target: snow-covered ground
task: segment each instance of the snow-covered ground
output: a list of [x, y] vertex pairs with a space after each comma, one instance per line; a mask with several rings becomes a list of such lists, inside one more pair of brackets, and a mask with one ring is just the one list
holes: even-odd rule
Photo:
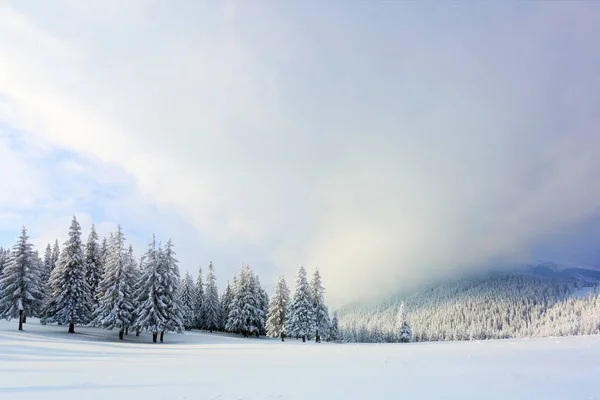
[[65, 327], [39, 325], [35, 319], [25, 324], [26, 331], [18, 332], [16, 322], [0, 322], [0, 400], [45, 399], [109, 399], [113, 400], [192, 399], [301, 399], [306, 400], [331, 399], [512, 399], [600, 399], [600, 336], [498, 341], [397, 344], [320, 344], [264, 339], [246, 339], [226, 335], [198, 333], [167, 334], [164, 344], [151, 344], [148, 333], [138, 337], [129, 335], [124, 342], [117, 341], [117, 333], [95, 329], [78, 328], [78, 335], [68, 335]]

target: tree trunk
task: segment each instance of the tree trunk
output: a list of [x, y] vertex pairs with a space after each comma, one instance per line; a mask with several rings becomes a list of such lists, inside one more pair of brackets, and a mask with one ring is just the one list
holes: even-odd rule
[[156, 343], [157, 341], [157, 332], [153, 332], [153, 343]]
[[128, 335], [128, 327], [126, 327], [125, 330], [125, 335]]
[[136, 330], [136, 337], [139, 337], [141, 332], [139, 331], [141, 330]]
[[119, 334], [119, 340], [123, 340], [124, 336], [124, 329], [120, 329]]
[[73, 334], [75, 333], [74, 323], [69, 323], [69, 328], [68, 333]]
[[284, 342], [284, 336], [285, 336], [283, 332], [282, 331], [280, 337], [281, 335], [281, 341]]
[[316, 336], [315, 341], [316, 343], [320, 343], [321, 339], [320, 341], [320, 335], [318, 329], [316, 332]]
[[306, 337], [304, 334], [302, 337], [302, 342], [306, 342]]
[[23, 330], [23, 310], [20, 310], [19, 315], [19, 325], [18, 330], [21, 331]]
[[164, 331], [161, 331], [160, 338], [160, 342], [163, 343], [164, 335]]

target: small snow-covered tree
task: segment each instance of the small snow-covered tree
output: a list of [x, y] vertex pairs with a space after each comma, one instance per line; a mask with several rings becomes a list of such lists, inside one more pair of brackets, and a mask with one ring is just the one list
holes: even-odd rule
[[135, 272], [132, 267], [131, 259], [124, 247], [125, 243], [125, 239], [120, 224], [116, 233], [109, 244], [105, 270], [103, 278], [99, 285], [98, 307], [94, 313], [93, 325], [101, 327], [111, 330], [115, 328], [119, 330], [119, 339], [123, 339], [126, 328], [132, 325], [133, 321], [133, 284]]
[[68, 324], [68, 333], [75, 333], [75, 324], [87, 324], [91, 318], [92, 299], [90, 289], [86, 277], [86, 272], [81, 235], [81, 228], [75, 216], [73, 217], [67, 240], [61, 253], [56, 267], [52, 285], [53, 290], [50, 301], [52, 305], [49, 312], [45, 317], [46, 322], [58, 322], [62, 324]]
[[164, 332], [173, 332], [182, 333], [183, 329], [183, 318], [179, 294], [179, 279], [180, 281], [178, 262], [175, 258], [172, 241], [169, 239], [165, 247], [164, 252], [159, 245], [159, 269], [161, 276], [161, 300], [164, 304], [164, 314], [165, 322], [164, 329], [161, 331], [160, 340], [162, 344], [164, 337]]
[[329, 333], [329, 339], [327, 340], [333, 341], [335, 342], [340, 340], [339, 324], [338, 315], [337, 311], [334, 311], [333, 316], [331, 322], [331, 327]]
[[314, 273], [310, 284], [310, 288], [312, 299], [313, 313], [314, 317], [315, 339], [317, 343], [321, 341], [321, 336], [327, 336], [329, 328], [329, 319], [328, 310], [324, 302], [324, 290], [320, 273], [317, 267]]
[[[231, 309], [231, 305], [233, 301], [234, 293], [232, 287], [228, 280], [225, 291], [221, 297], [221, 328], [226, 331], [228, 331], [227, 327], [229, 314]], [[234, 285], [235, 287], [235, 280]]]
[[185, 329], [192, 329], [195, 325], [195, 312], [194, 308], [195, 292], [195, 287], [193, 279], [189, 272], [185, 274], [185, 278], [181, 280], [180, 300], [182, 307], [183, 320]]
[[33, 246], [29, 241], [26, 228], [23, 225], [18, 242], [14, 246], [7, 263], [5, 264], [2, 276], [0, 279], [0, 317], [8, 320], [19, 317], [19, 330], [23, 329], [23, 319], [27, 316], [36, 316], [41, 310], [43, 295], [42, 284], [40, 278], [40, 273], [34, 253]]
[[287, 323], [286, 332], [290, 335], [302, 338], [304, 343], [308, 335], [314, 332], [314, 319], [313, 304], [305, 268], [301, 265], [297, 271], [295, 285], [295, 292], [290, 307], [289, 317]]
[[94, 225], [92, 225], [85, 249], [85, 260], [87, 281], [92, 295], [93, 307], [95, 309], [98, 303], [98, 287], [103, 275], [103, 267], [101, 259], [100, 248], [98, 242], [99, 238]]
[[220, 307], [218, 291], [216, 283], [216, 278], [212, 261], [208, 264], [208, 270], [205, 287], [203, 307], [204, 309], [203, 315], [204, 317], [205, 327], [211, 332], [220, 328]]
[[283, 276], [279, 276], [274, 293], [270, 300], [266, 325], [267, 335], [271, 337], [280, 337], [283, 342], [286, 334], [285, 329], [286, 315], [289, 304], [289, 290]]
[[195, 311], [195, 324], [198, 329], [205, 329], [204, 306], [204, 287], [202, 273], [202, 269], [203, 268], [199, 267], [198, 278], [197, 276], [195, 295], [194, 307]]
[[238, 274], [235, 284], [233, 299], [230, 308], [228, 322], [226, 329], [232, 332], [241, 333], [246, 337], [253, 335], [259, 336], [261, 323], [264, 323], [264, 313], [260, 306], [260, 300], [254, 275], [250, 267], [247, 265], [242, 267]]
[[396, 327], [398, 335], [398, 341], [404, 343], [409, 343], [412, 339], [412, 330], [407, 320], [405, 309], [404, 302], [402, 302], [398, 310], [396, 322]]

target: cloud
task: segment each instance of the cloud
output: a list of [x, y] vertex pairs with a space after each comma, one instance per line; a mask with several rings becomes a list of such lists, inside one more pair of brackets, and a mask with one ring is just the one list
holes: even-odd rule
[[[84, 200], [76, 197], [70, 206], [95, 205], [84, 213], [112, 223], [126, 219], [137, 237], [157, 229], [180, 238], [179, 254], [190, 270], [206, 258], [222, 262], [226, 278], [242, 262], [254, 262], [270, 275], [293, 272], [299, 263], [321, 267], [331, 301], [342, 301], [410, 286], [464, 269], [481, 267], [496, 258], [525, 259], [546, 235], [596, 215], [600, 204], [598, 112], [600, 81], [596, 72], [600, 59], [593, 43], [600, 26], [594, 4], [544, 4], [471, 8], [453, 4], [436, 10], [399, 3], [377, 5], [305, 3], [301, 6], [231, 3], [204, 5], [184, 1], [173, 7], [147, 2], [64, 2], [50, 8], [43, 1], [0, 7], [0, 119], [19, 130], [22, 141], [39, 142], [69, 152], [69, 159], [93, 160], [81, 173], [79, 163], [65, 162], [56, 168], [82, 178], [68, 190], [87, 187]], [[114, 196], [91, 196], [115, 185]]]

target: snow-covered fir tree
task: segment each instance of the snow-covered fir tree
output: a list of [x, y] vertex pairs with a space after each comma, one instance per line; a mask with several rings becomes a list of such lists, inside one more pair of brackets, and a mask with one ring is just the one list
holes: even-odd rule
[[133, 327], [138, 334], [142, 331], [147, 331], [152, 333], [154, 344], [157, 340], [158, 332], [162, 332], [165, 328], [165, 304], [162, 300], [162, 280], [159, 256], [156, 246], [155, 236], [154, 235], [146, 253], [142, 259], [142, 276], [138, 291], [138, 301], [139, 307]]
[[221, 297], [221, 327], [224, 331], [228, 331], [227, 329], [228, 317], [231, 309], [231, 305], [233, 301], [233, 290], [231, 285], [228, 280], [224, 293]]
[[333, 316], [331, 322], [331, 327], [329, 333], [328, 340], [336, 342], [340, 340], [339, 324], [338, 315], [337, 311], [334, 311]]
[[205, 328], [211, 332], [220, 328], [220, 323], [221, 315], [219, 297], [213, 265], [211, 260], [208, 266], [208, 270], [206, 280], [203, 305], [204, 311], [203, 313]]
[[280, 337], [282, 341], [284, 341], [285, 335], [285, 325], [287, 313], [289, 305], [289, 290], [283, 276], [279, 276], [275, 290], [275, 291], [270, 300], [266, 325], [266, 331], [268, 336], [273, 337]]
[[99, 258], [102, 268], [103, 272], [105, 267], [108, 253], [108, 245], [109, 241], [105, 236], [102, 240], [98, 253], [99, 253]]
[[179, 282], [180, 278], [179, 271], [178, 262], [175, 258], [175, 253], [171, 239], [169, 239], [163, 251], [159, 244], [159, 270], [161, 277], [161, 300], [164, 304], [164, 316], [165, 320], [164, 329], [161, 331], [160, 340], [162, 344], [165, 332], [173, 332], [182, 333], [184, 328], [182, 310], [179, 294]]
[[[52, 253], [52, 248], [50, 244], [48, 244], [45, 250], [43, 262], [43, 268], [41, 276], [41, 281], [44, 288], [48, 287], [48, 284], [50, 277], [51, 272], [54, 267]], [[50, 296], [50, 292], [45, 295]]]
[[60, 248], [58, 239], [56, 239], [53, 246], [52, 253], [52, 270], [55, 268], [58, 262], [60, 255]]
[[288, 335], [302, 338], [304, 343], [307, 337], [313, 333], [315, 328], [312, 296], [307, 279], [306, 270], [301, 264], [296, 274], [295, 289], [292, 301], [290, 307], [289, 317], [287, 321], [286, 331]]
[[37, 316], [41, 310], [43, 297], [43, 293], [41, 279], [37, 261], [33, 250], [33, 246], [29, 241], [29, 237], [25, 226], [23, 226], [21, 232], [18, 242], [14, 245], [7, 262], [4, 267], [2, 277], [0, 277], [0, 317], [6, 319], [19, 318], [19, 330], [23, 329], [23, 319], [28, 316]]
[[195, 315], [196, 322], [195, 323], [197, 329], [205, 329], [204, 306], [204, 287], [202, 273], [202, 269], [203, 268], [199, 267], [198, 275], [196, 283], [195, 299], [194, 303]]
[[317, 267], [314, 273], [310, 285], [310, 289], [311, 293], [315, 328], [315, 339], [317, 343], [321, 341], [321, 336], [327, 336], [330, 328], [330, 323], [328, 309], [324, 301], [324, 290], [320, 273]]
[[4, 268], [8, 261], [9, 255], [9, 250], [7, 249], [3, 249], [0, 245], [0, 278], [1, 278]]
[[183, 320], [185, 329], [192, 329], [195, 325], [196, 315], [194, 307], [195, 297], [195, 285], [193, 279], [189, 271], [181, 281], [180, 300], [182, 307]]
[[88, 283], [92, 297], [94, 310], [97, 306], [98, 302], [98, 287], [103, 275], [103, 267], [101, 259], [100, 247], [98, 242], [99, 238], [94, 225], [92, 225], [85, 249], [85, 256], [86, 274]]
[[91, 292], [86, 277], [86, 271], [81, 234], [81, 227], [76, 218], [73, 217], [67, 240], [61, 253], [53, 277], [54, 281], [51, 285], [52, 289], [49, 312], [45, 316], [45, 322], [57, 322], [61, 324], [68, 324], [68, 333], [75, 333], [75, 325], [88, 324], [91, 318], [92, 306]]
[[233, 291], [233, 300], [231, 305], [226, 329], [231, 332], [240, 333], [247, 337], [251, 335], [259, 336], [261, 328], [261, 324], [264, 324], [265, 316], [260, 303], [260, 293], [257, 288], [255, 277], [249, 265], [243, 266], [238, 274]]
[[130, 258], [125, 248], [125, 238], [120, 225], [117, 230], [108, 246], [108, 251], [103, 279], [99, 284], [98, 297], [98, 306], [94, 313], [93, 325], [102, 327], [106, 329], [119, 329], [119, 339], [123, 339], [126, 328], [130, 327], [133, 322], [133, 306], [134, 286], [135, 273], [132, 267]]
[[260, 281], [258, 274], [255, 274], [255, 281], [258, 293], [260, 304], [260, 308], [262, 311], [262, 318], [260, 324], [260, 335], [266, 335], [266, 323], [269, 307], [269, 297], [265, 289], [261, 286]]
[[398, 310], [396, 322], [396, 328], [398, 335], [398, 341], [402, 343], [409, 343], [412, 339], [412, 330], [408, 322], [405, 309], [404, 302], [402, 302]]

